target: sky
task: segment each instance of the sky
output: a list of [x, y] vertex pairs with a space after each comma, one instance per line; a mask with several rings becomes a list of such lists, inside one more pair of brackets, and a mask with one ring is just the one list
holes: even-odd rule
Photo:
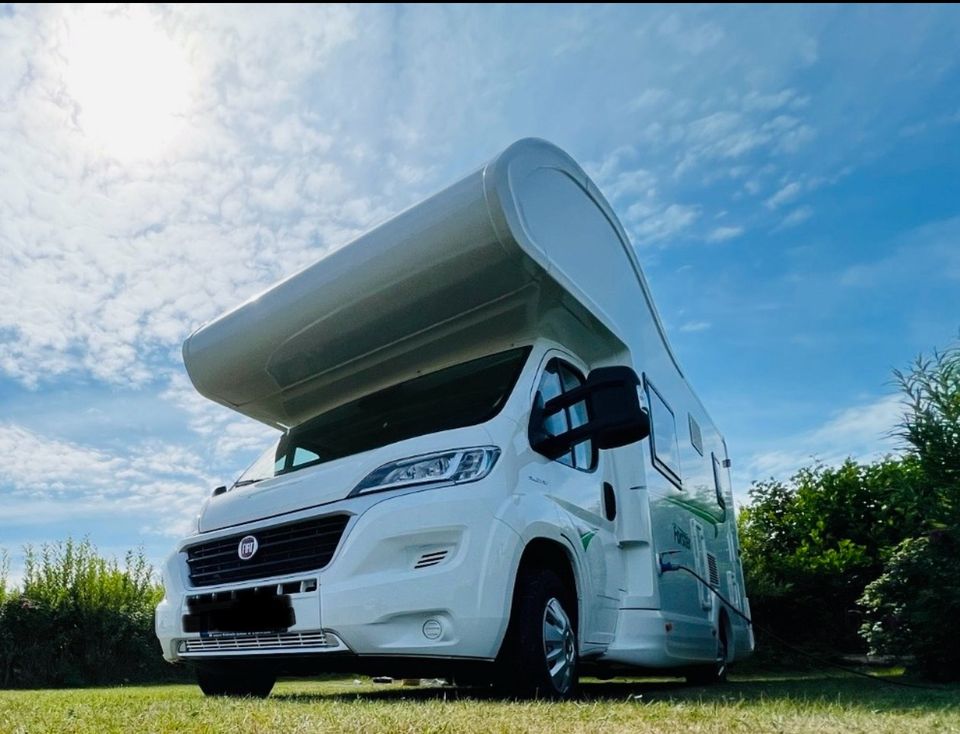
[[610, 200], [636, 247], [674, 349], [689, 379], [727, 438], [737, 496], [745, 502], [751, 480], [789, 475], [811, 461], [871, 460], [899, 448], [890, 434], [902, 410], [890, 375], [920, 354], [956, 343], [960, 321], [960, 9], [948, 6], [452, 6], [91, 7], [2, 5], [0, 9], [0, 546], [10, 552], [14, 581], [22, 568], [22, 546], [87, 536], [108, 556], [140, 545], [156, 564], [192, 526], [201, 502], [214, 486], [231, 482], [267, 445], [274, 431], [198, 397], [184, 372], [179, 345], [196, 327], [483, 164], [515, 139], [536, 135], [562, 146], [584, 166]]

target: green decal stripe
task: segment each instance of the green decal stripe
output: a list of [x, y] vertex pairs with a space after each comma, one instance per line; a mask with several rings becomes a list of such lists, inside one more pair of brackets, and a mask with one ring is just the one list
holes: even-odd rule
[[596, 534], [596, 531], [588, 531], [581, 534], [580, 537], [584, 550], [588, 548], [589, 543]]
[[713, 515], [698, 505], [678, 498], [665, 498], [671, 503], [681, 507], [712, 524], [717, 525], [720, 521]]

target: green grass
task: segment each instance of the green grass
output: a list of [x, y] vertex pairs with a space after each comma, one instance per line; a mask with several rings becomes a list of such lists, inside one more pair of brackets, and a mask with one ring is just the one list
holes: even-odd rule
[[30, 691], [0, 691], [0, 732], [392, 732], [600, 732], [607, 734], [618, 732], [842, 732], [909, 734], [916, 732], [960, 732], [960, 685], [937, 690], [906, 689], [833, 673], [734, 676], [730, 684], [714, 688], [687, 687], [678, 682], [618, 679], [610, 682], [585, 681], [580, 699], [564, 703], [506, 701], [467, 690], [374, 685], [367, 680], [281, 681], [268, 700], [204, 699], [195, 686], [177, 685]]

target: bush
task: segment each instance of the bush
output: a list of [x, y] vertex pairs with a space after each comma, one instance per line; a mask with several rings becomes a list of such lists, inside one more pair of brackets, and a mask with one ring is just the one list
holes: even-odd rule
[[27, 547], [23, 590], [6, 591], [0, 603], [0, 687], [68, 686], [169, 679], [173, 669], [163, 661], [153, 630], [153, 609], [163, 595], [142, 553], [128, 553], [122, 565], [101, 558], [89, 541], [68, 541], [43, 547], [39, 553]]
[[874, 653], [913, 657], [921, 674], [941, 680], [960, 679], [960, 639], [954, 626], [960, 612], [960, 585], [956, 578], [956, 563], [960, 553], [960, 544], [955, 532], [935, 531], [928, 536], [908, 539], [897, 546], [881, 576], [866, 587], [861, 603], [868, 612], [869, 620], [860, 631]]
[[817, 466], [802, 469], [786, 483], [772, 480], [755, 483], [750, 493], [752, 503], [740, 513], [739, 522], [742, 556], [753, 616], [759, 626], [793, 642], [813, 643], [834, 649], [853, 651], [863, 649], [857, 633], [860, 625], [856, 604], [866, 585], [880, 574], [887, 552], [899, 542], [923, 529], [923, 514], [915, 499], [923, 478], [918, 462], [910, 456], [902, 458], [888, 458], [868, 465], [849, 461], [836, 468]]

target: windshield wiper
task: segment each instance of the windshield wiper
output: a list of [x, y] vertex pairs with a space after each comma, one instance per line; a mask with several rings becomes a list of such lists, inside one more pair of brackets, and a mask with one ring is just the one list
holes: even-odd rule
[[236, 481], [232, 488], [236, 488], [253, 484], [263, 481], [264, 478], [257, 479], [251, 479]]

